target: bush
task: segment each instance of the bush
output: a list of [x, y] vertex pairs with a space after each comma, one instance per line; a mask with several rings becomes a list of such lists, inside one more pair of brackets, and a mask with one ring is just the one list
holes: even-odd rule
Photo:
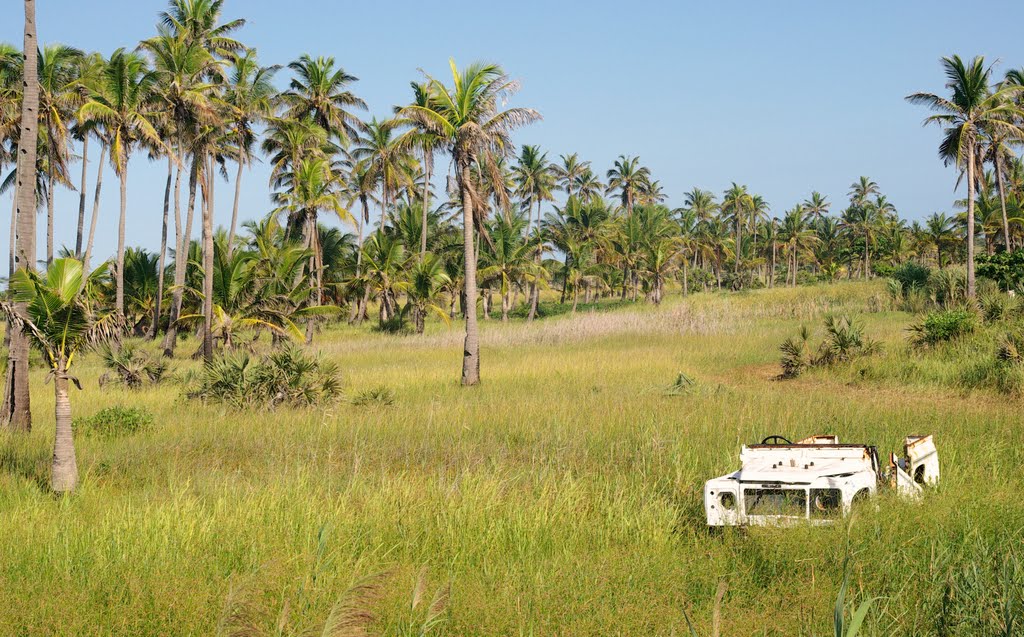
[[830, 315], [826, 316], [824, 322], [826, 337], [819, 345], [815, 354], [810, 342], [811, 331], [803, 325], [798, 336], [784, 341], [780, 348], [782, 355], [780, 360], [781, 370], [780, 378], [795, 378], [811, 367], [828, 366], [848, 362], [858, 357], [871, 355], [882, 349], [878, 342], [864, 336], [863, 325], [854, 321], [847, 315]]
[[154, 416], [149, 411], [142, 408], [115, 406], [103, 409], [91, 416], [76, 418], [73, 423], [76, 432], [83, 435], [110, 438], [133, 434], [151, 427], [154, 421]]
[[999, 292], [985, 294], [979, 297], [979, 303], [983, 317], [986, 323], [990, 323], [1002, 321], [1011, 317], [1017, 309], [1017, 303], [1015, 298]]
[[932, 300], [937, 305], [944, 308], [950, 308], [963, 302], [966, 297], [967, 280], [966, 269], [961, 267], [950, 267], [931, 273], [928, 280], [928, 286]]
[[297, 347], [291, 346], [254, 360], [244, 353], [223, 356], [206, 365], [192, 389], [187, 393], [188, 397], [207, 401], [225, 403], [238, 407], [275, 407], [279, 405], [306, 407], [335, 401], [341, 395], [341, 383], [336, 365], [317, 356], [309, 356]]
[[949, 341], [974, 332], [977, 324], [977, 317], [973, 312], [962, 310], [948, 310], [929, 313], [923, 322], [913, 325], [908, 328], [912, 333], [911, 342], [918, 346], [930, 346]]
[[99, 377], [99, 383], [101, 387], [108, 383], [120, 383], [131, 389], [139, 389], [147, 381], [153, 384], [161, 382], [168, 368], [167, 363], [136, 347], [133, 343], [127, 342], [119, 345], [104, 343], [99, 350], [100, 356], [108, 372]]
[[913, 289], [921, 290], [926, 289], [931, 271], [928, 267], [912, 262], [907, 262], [894, 269], [890, 274], [891, 278], [900, 284], [902, 295], [906, 298]]
[[1005, 291], [1021, 289], [1024, 284], [1024, 249], [1010, 252], [1001, 252], [991, 255], [977, 255], [975, 260], [976, 266], [976, 272], [978, 276], [995, 281], [1001, 289]]
[[351, 405], [359, 407], [386, 406], [390, 406], [394, 404], [396, 396], [393, 390], [385, 386], [379, 386], [373, 388], [361, 391], [352, 398]]

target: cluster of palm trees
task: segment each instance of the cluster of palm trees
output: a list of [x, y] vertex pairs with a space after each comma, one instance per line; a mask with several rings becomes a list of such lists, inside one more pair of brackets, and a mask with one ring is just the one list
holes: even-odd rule
[[[339, 315], [357, 324], [376, 312], [380, 328], [424, 330], [428, 315], [447, 322], [461, 314], [466, 325], [462, 383], [479, 382], [478, 315], [534, 319], [545, 312], [541, 292], [551, 291], [572, 308], [604, 298], [660, 303], [670, 288], [688, 292], [788, 285], [843, 276], [866, 278], [909, 259], [946, 264], [965, 260], [972, 294], [975, 235], [982, 235], [986, 251], [1024, 246], [1024, 167], [1011, 151], [1022, 143], [1024, 71], [1012, 71], [996, 84], [983, 60], [944, 59], [951, 97], [919, 93], [907, 98], [939, 111], [928, 120], [946, 127], [940, 155], [967, 176], [963, 214], [937, 214], [909, 225], [869, 177], [854, 182], [840, 210], [818, 192], [776, 215], [762, 196], [735, 182], [719, 195], [695, 187], [673, 208], [659, 183], [637, 157], [621, 155], [604, 174], [574, 153], [551, 160], [539, 146], [514, 146], [510, 133], [540, 117], [533, 109], [504, 106], [519, 87], [495, 64], [454, 65], [446, 82], [428, 75], [411, 85], [409, 103], [396, 106], [383, 118], [362, 116], [368, 107], [353, 90], [357, 80], [329, 57], [302, 56], [285, 67], [261, 65], [256, 52], [236, 38], [245, 20], [223, 20], [223, 0], [171, 0], [152, 37], [106, 58], [63, 45], [36, 46], [33, 0], [26, 0], [26, 46], [0, 46], [0, 190], [15, 190], [9, 271], [35, 268], [36, 211], [46, 210], [46, 267], [68, 256], [83, 263], [83, 280], [95, 280], [87, 306], [107, 308], [122, 327], [161, 340], [164, 353], [173, 357], [182, 331], [196, 333], [204, 359], [262, 336], [313, 339], [325, 316]], [[156, 222], [127, 216], [130, 158], [142, 155], [167, 163], [160, 211], [161, 245], [153, 252], [125, 245], [126, 224]], [[100, 276], [90, 277], [104, 173], [109, 162], [119, 182], [117, 252]], [[240, 225], [239, 200], [246, 169], [262, 155], [271, 168], [269, 215]], [[7, 420], [27, 427], [27, 345], [13, 332], [4, 411]], [[75, 248], [55, 246], [56, 196], [62, 189], [78, 191]], [[216, 214], [213, 191], [233, 169], [234, 198], [230, 218]], [[437, 189], [436, 160], [449, 159], [446, 187]], [[349, 233], [323, 223], [325, 215], [352, 226]], [[283, 91], [274, 82], [287, 73]], [[198, 209], [199, 241], [193, 241]]]

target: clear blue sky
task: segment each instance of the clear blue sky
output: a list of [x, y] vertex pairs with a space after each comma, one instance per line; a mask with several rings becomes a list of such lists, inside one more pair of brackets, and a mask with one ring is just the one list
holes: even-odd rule
[[[489, 3], [455, 0], [442, 4], [401, 0], [386, 3], [319, 0], [226, 0], [225, 17], [249, 20], [238, 39], [258, 49], [262, 63], [287, 63], [303, 53], [334, 56], [344, 68], [361, 79], [354, 88], [380, 117], [410, 98], [408, 82], [419, 79], [419, 67], [441, 77], [451, 56], [461, 64], [476, 60], [498, 61], [524, 86], [515, 103], [539, 109], [545, 120], [517, 133], [516, 142], [540, 144], [554, 160], [559, 154], [577, 151], [602, 175], [619, 154], [637, 154], [661, 181], [674, 206], [693, 185], [720, 192], [734, 180], [765, 196], [777, 215], [818, 189], [840, 208], [850, 183], [863, 174], [875, 179], [904, 216], [914, 218], [952, 209], [954, 172], [936, 159], [939, 130], [920, 127], [924, 112], [902, 100], [911, 91], [944, 89], [938, 58], [954, 53], [1001, 60], [996, 73], [1024, 65], [1024, 2], [1004, 0], [987, 2], [983, 13], [949, 0], [830, 2], [656, 2], [652, 0]], [[38, 29], [41, 43], [62, 42], [106, 54], [152, 35], [162, 1], [38, 0]], [[141, 155], [130, 166], [128, 243], [158, 248], [164, 163], [151, 164]], [[116, 248], [117, 182], [107, 168], [95, 254], [103, 258]], [[257, 166], [243, 179], [242, 216], [260, 218], [270, 209], [265, 167]], [[61, 190], [57, 195], [57, 243], [73, 246], [78, 194]], [[22, 42], [20, 3], [9, 2], [0, 29], [0, 41]], [[217, 223], [226, 224], [230, 214], [232, 185], [217, 188]], [[0, 223], [0, 256], [7, 262], [7, 221]], [[0, 199], [4, 219], [10, 209], [10, 198]], [[40, 255], [45, 222], [40, 216]]]

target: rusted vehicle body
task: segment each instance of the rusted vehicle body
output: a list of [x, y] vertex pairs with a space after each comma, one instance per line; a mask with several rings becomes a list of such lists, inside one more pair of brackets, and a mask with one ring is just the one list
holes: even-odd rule
[[938, 483], [939, 477], [938, 455], [932, 436], [908, 436], [904, 442], [904, 457], [898, 458], [892, 453], [883, 467], [876, 446], [861, 444], [843, 444], [836, 436], [820, 435], [793, 442], [779, 436], [770, 436], [758, 444], [741, 447], [739, 470], [708, 481], [705, 485], [704, 500], [707, 524], [711, 527], [802, 523], [827, 524], [846, 514], [855, 503], [876, 493], [880, 487], [893, 487], [901, 494], [917, 496], [925, 485]]

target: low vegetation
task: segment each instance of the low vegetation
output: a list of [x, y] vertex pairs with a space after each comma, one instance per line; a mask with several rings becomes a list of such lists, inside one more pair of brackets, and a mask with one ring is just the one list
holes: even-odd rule
[[[846, 621], [866, 600], [876, 598], [859, 634], [903, 634], [912, 626], [926, 634], [1001, 634], [1007, 617], [1019, 617], [1024, 579], [1017, 529], [1024, 528], [1018, 448], [1024, 444], [1018, 399], [1003, 397], [995, 387], [962, 385], [963, 363], [998, 359], [996, 339], [1013, 331], [1009, 322], [985, 323], [963, 338], [923, 349], [911, 345], [907, 327], [923, 317], [872, 304], [887, 286], [882, 281], [665, 299], [661, 307], [569, 315], [534, 325], [485, 323], [481, 343], [490, 363], [489, 380], [468, 392], [452, 376], [461, 341], [457, 327], [419, 337], [384, 335], [342, 324], [326, 325], [317, 345], [322, 359], [361, 372], [345, 379], [347, 401], [313, 409], [281, 403], [268, 415], [262, 405], [188, 399], [177, 382], [91, 389], [107, 368], [98, 354], [85, 352], [76, 365], [85, 391], [75, 393], [76, 412], [87, 418], [114, 404], [145, 407], [154, 421], [132, 433], [77, 436], [82, 485], [72, 498], [53, 499], [46, 490], [53, 429], [12, 436], [0, 444], [0, 511], [9, 523], [0, 524], [0, 590], [21, 591], [0, 605], [0, 634], [215, 634], [233, 608], [245, 607], [254, 634], [274, 634], [284, 613], [289, 631], [321, 630], [346, 589], [378, 572], [370, 633], [411, 635], [439, 590], [451, 585], [443, 621], [427, 634], [688, 634], [684, 609], [700, 635], [710, 635], [718, 586], [727, 583], [719, 611], [721, 635], [831, 635], [848, 541], [852, 556], [845, 595]], [[734, 467], [739, 445], [772, 434], [830, 433], [896, 450], [907, 432], [934, 432], [943, 456], [943, 485], [915, 506], [884, 496], [845, 526], [706, 533], [702, 508], [701, 483]], [[803, 325], [815, 325], [814, 352], [830, 313], [837, 328], [849, 321], [883, 346], [874, 354], [807, 370], [798, 378], [777, 383], [779, 344]], [[383, 393], [389, 387], [397, 397], [387, 409], [354, 407], [351, 399]], [[36, 369], [31, 383], [36, 405], [45, 405], [44, 370]], [[424, 564], [429, 566], [416, 612], [410, 613], [411, 595]], [[177, 376], [202, 373], [202, 363], [179, 359]], [[264, 360], [266, 339], [249, 364]]]

